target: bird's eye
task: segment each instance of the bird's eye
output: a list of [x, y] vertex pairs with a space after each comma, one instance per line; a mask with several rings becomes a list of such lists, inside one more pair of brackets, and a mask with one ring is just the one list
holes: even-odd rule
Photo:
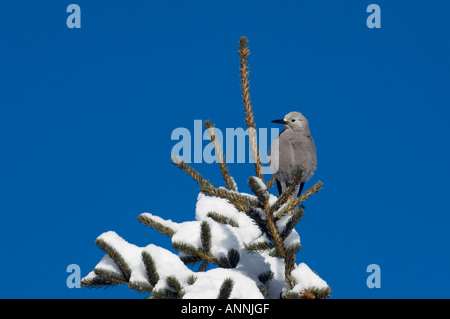
[[291, 122], [295, 122], [295, 119], [292, 119]]

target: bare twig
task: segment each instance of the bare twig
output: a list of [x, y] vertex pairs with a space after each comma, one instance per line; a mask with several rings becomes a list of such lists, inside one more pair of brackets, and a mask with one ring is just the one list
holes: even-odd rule
[[253, 160], [255, 164], [255, 169], [257, 177], [264, 181], [263, 176], [262, 169], [262, 165], [260, 157], [257, 143], [256, 130], [256, 125], [255, 125], [252, 107], [250, 100], [250, 87], [248, 78], [249, 72], [247, 64], [248, 58], [250, 51], [247, 46], [248, 41], [246, 37], [241, 37], [239, 41], [240, 48], [238, 52], [240, 56], [240, 64], [241, 86], [244, 109], [245, 109], [245, 121], [247, 125], [248, 129], [249, 142]]

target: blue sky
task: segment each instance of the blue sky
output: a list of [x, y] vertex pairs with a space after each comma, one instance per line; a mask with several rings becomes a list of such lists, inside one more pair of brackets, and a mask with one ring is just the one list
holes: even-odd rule
[[[250, 41], [251, 92], [257, 127], [273, 127], [272, 121], [295, 109], [308, 117], [318, 152], [318, 171], [308, 186], [319, 179], [325, 183], [324, 191], [307, 202], [305, 216], [297, 227], [304, 247], [297, 256], [332, 286], [334, 298], [449, 298], [449, 237], [450, 211], [448, 203], [450, 115], [448, 87], [450, 80], [449, 3], [441, 1], [134, 1], [4, 1], [0, 2], [0, 209], [0, 298], [142, 298], [124, 286], [105, 290], [69, 289], [66, 285], [68, 264], [78, 264], [84, 277], [104, 255], [93, 242], [102, 232], [113, 230], [130, 242], [143, 247], [151, 242], [170, 249], [170, 240], [137, 222], [137, 215], [147, 211], [175, 221], [193, 220], [198, 185], [169, 162], [172, 147], [171, 132], [178, 127], [193, 129], [194, 120], [213, 120], [219, 128], [245, 127], [239, 84], [238, 38], [244, 34]], [[243, 191], [247, 191], [246, 180], [254, 172], [251, 164], [230, 164], [230, 170]], [[66, 8], [71, 2], [81, 6], [81, 29], [66, 28]], [[381, 6], [381, 29], [368, 29], [366, 7], [372, 2]], [[368, 289], [366, 283], [368, 264], [378, 264], [381, 269], [381, 289]], [[195, 164], [195, 168], [218, 185], [221, 180], [217, 165]]]

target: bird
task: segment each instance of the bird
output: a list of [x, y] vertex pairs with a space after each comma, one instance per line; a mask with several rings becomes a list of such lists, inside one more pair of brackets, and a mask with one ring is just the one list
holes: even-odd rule
[[317, 156], [316, 147], [310, 131], [308, 120], [299, 112], [289, 112], [283, 119], [271, 121], [275, 123], [283, 124], [284, 129], [274, 141], [271, 146], [268, 156], [270, 168], [276, 180], [279, 195], [281, 195], [289, 186], [299, 169], [303, 170], [300, 181], [295, 187], [292, 196], [296, 196], [300, 197], [302, 191], [305, 183], [313, 176], [317, 168]]

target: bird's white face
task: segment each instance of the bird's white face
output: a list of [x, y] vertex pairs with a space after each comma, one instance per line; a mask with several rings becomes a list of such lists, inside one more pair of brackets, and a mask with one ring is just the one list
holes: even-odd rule
[[297, 112], [292, 112], [288, 114], [287, 114], [284, 119], [284, 125], [286, 129], [291, 129], [296, 131], [300, 131], [308, 127], [308, 123], [305, 117], [301, 114]]

